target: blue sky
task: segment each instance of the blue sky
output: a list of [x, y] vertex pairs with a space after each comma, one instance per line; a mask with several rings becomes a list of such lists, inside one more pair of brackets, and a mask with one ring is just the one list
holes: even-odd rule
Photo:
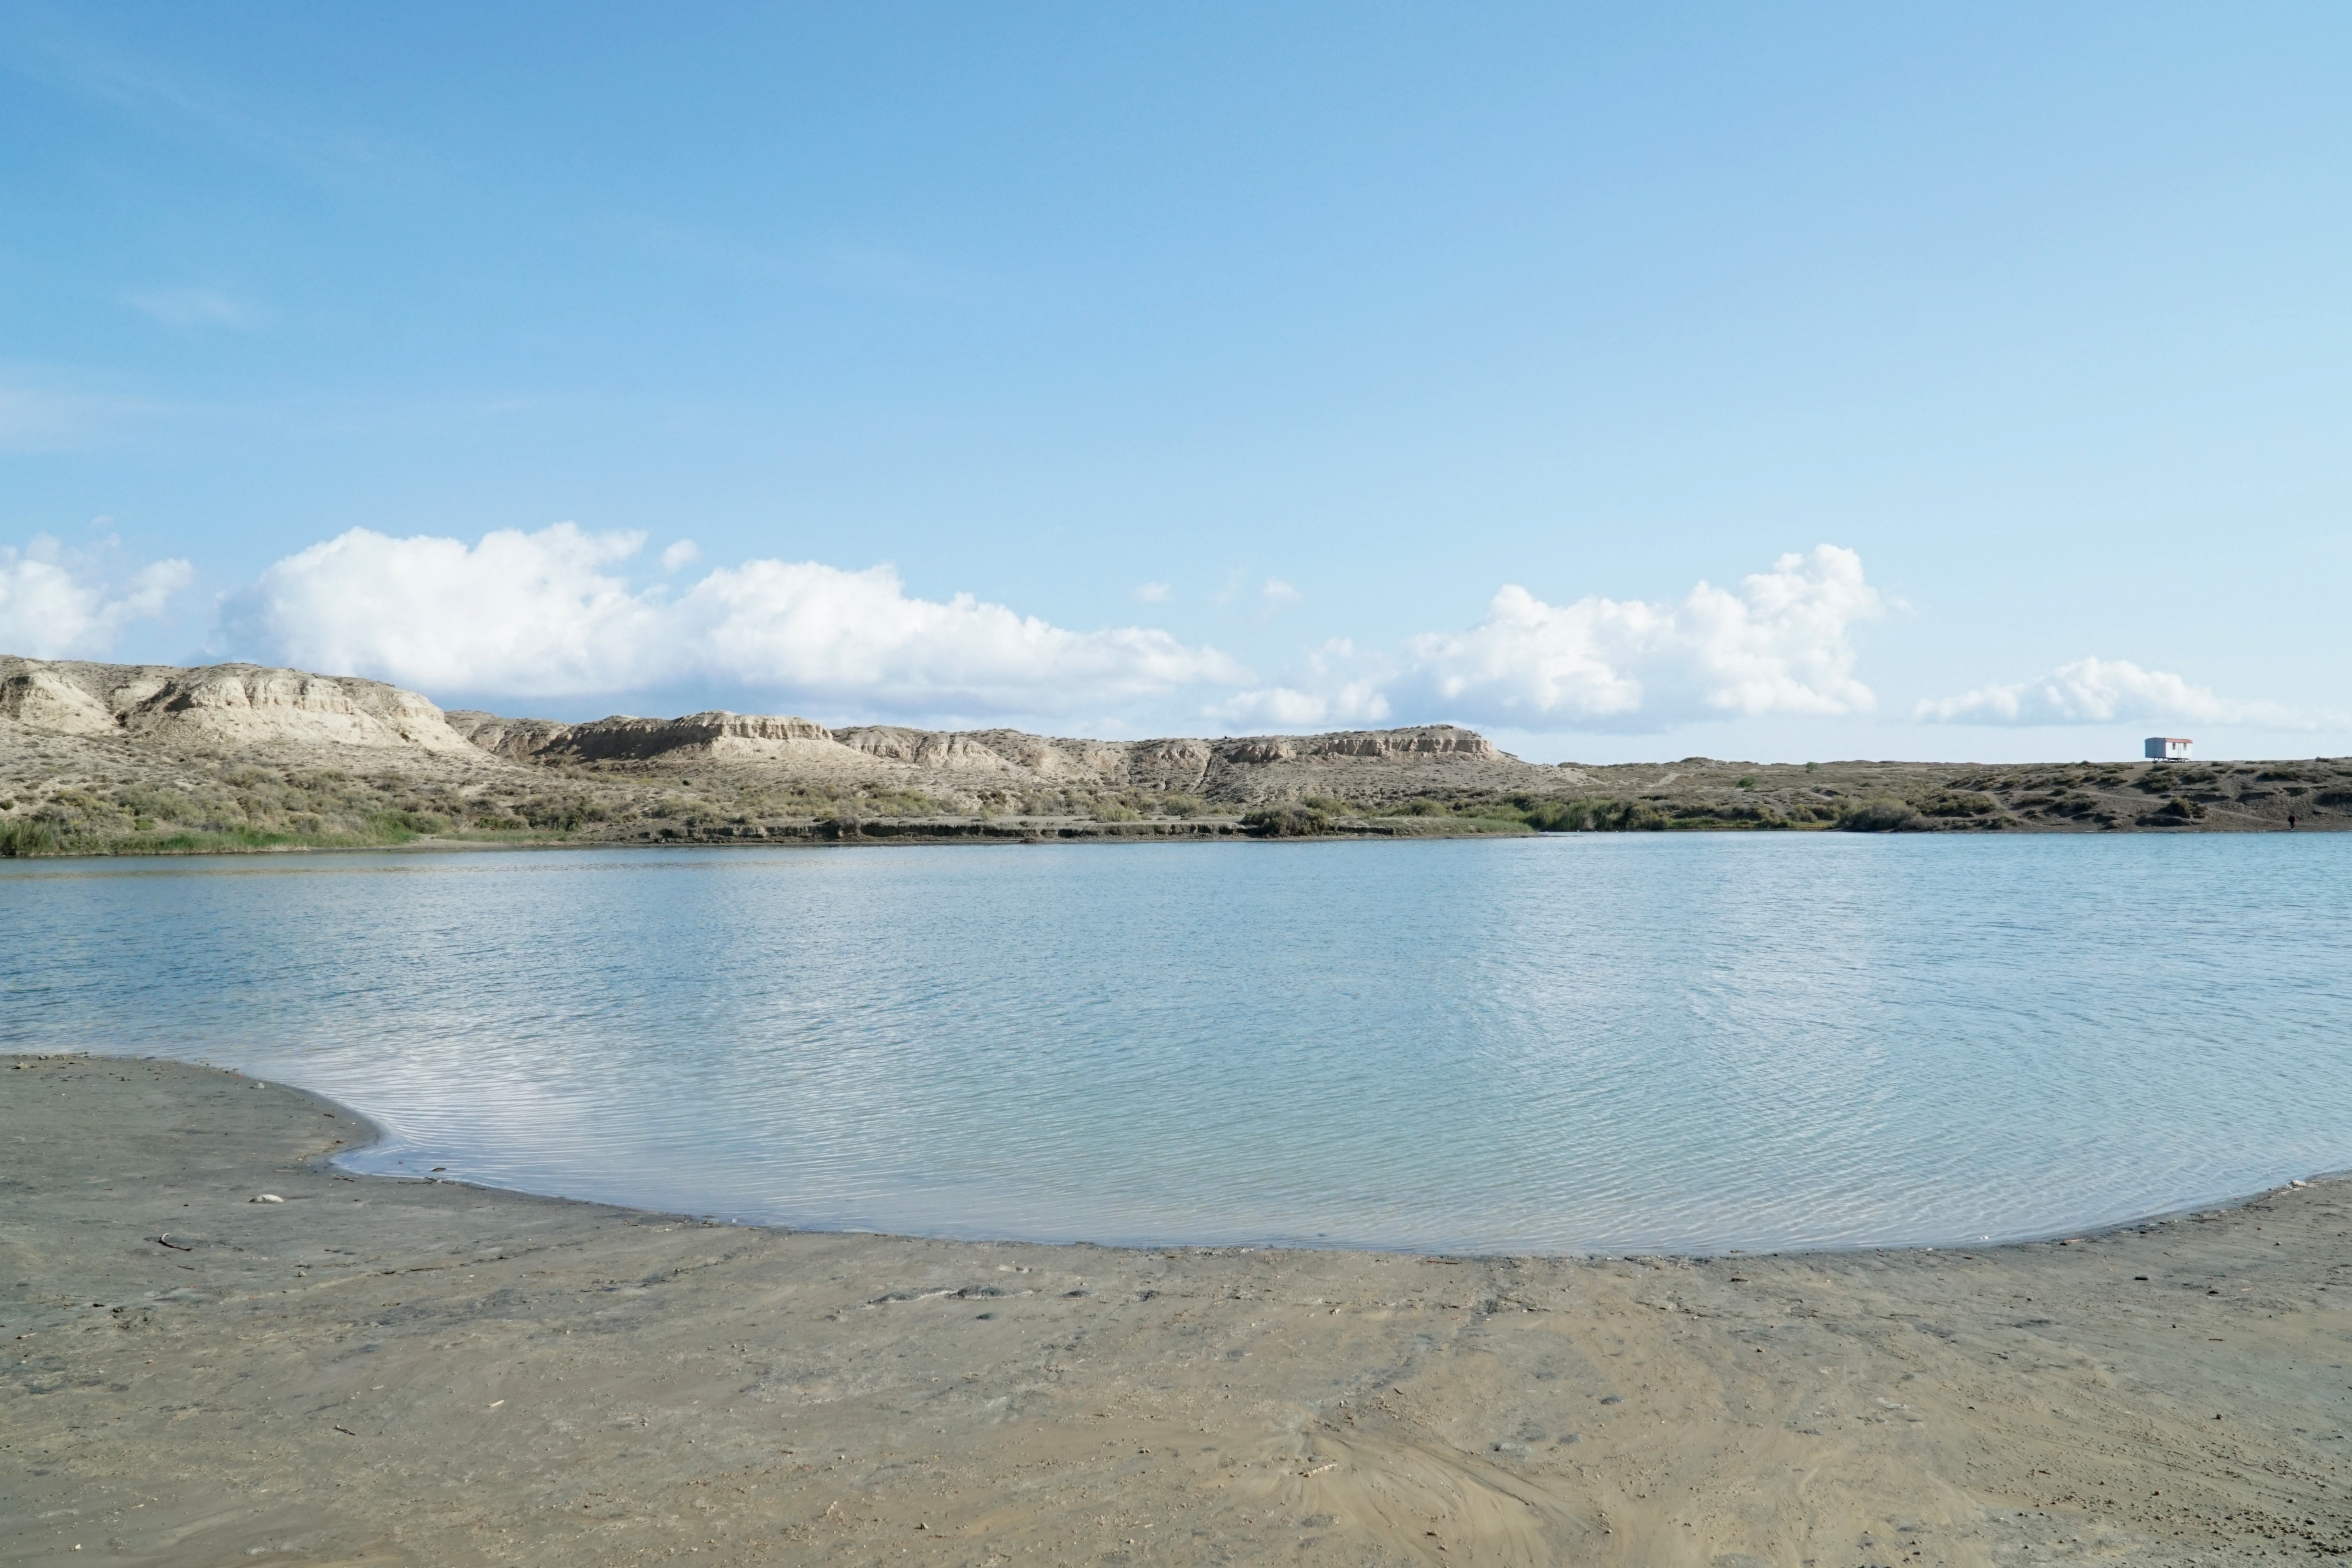
[[2223, 755], [2352, 752], [2352, 15], [2339, 6], [901, 6], [4, 5], [0, 41], [0, 652], [175, 661], [237, 656], [399, 679], [446, 702], [567, 716], [728, 707], [1119, 735], [1459, 720], [1533, 757], [2101, 757], [2167, 731]]

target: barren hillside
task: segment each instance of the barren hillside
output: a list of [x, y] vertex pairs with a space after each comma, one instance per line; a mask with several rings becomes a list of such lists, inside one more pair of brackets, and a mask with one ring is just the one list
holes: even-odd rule
[[801, 718], [707, 712], [673, 719], [616, 717], [579, 724], [442, 710], [423, 696], [374, 681], [238, 664], [191, 668], [0, 658], [0, 853], [130, 852], [457, 841], [670, 842], [1434, 834], [1696, 828], [2001, 831], [2249, 830], [2352, 826], [2352, 759], [2267, 763], [1976, 765], [1847, 762], [1769, 766], [1704, 760], [1609, 767], [1529, 764], [1452, 725], [1286, 736], [1100, 742], [997, 730], [943, 733], [878, 725], [832, 730]]

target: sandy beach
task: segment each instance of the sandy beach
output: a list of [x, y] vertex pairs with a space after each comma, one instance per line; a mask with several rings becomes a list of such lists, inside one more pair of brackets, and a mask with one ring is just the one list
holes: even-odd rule
[[14, 1057], [0, 1072], [0, 1511], [5, 1563], [625, 1563], [659, 1561], [972, 1563], [1229, 1563], [1802, 1564], [2299, 1562], [2352, 1550], [2348, 1187], [2334, 1181], [2098, 1236], [1985, 1250], [1678, 1259], [1498, 1259], [1243, 1249], [1149, 1251], [781, 1233], [446, 1184], [340, 1175], [329, 1159], [373, 1135], [365, 1121], [300, 1091], [168, 1062]]

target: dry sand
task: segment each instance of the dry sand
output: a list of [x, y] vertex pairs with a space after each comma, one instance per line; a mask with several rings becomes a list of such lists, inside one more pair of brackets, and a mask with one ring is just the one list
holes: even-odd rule
[[125, 1059], [13, 1058], [0, 1073], [0, 1563], [904, 1563], [1885, 1564], [2311, 1561], [2348, 1548], [2347, 1187], [2332, 1182], [2092, 1238], [1961, 1254], [1906, 1252], [1684, 1260], [1484, 1259], [1238, 1249], [1144, 1251], [776, 1233], [444, 1184], [345, 1177], [327, 1157], [373, 1135], [365, 1121], [308, 1095], [194, 1068]]

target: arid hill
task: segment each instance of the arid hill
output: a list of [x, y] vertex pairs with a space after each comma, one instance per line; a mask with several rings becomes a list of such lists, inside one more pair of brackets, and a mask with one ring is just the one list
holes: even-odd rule
[[1674, 763], [1601, 766], [1527, 763], [1468, 730], [1443, 725], [1309, 735], [1100, 742], [997, 730], [940, 732], [877, 725], [832, 730], [801, 718], [710, 711], [672, 719], [615, 717], [578, 724], [441, 709], [421, 695], [375, 681], [236, 663], [194, 668], [0, 658], [0, 853], [137, 852], [449, 841], [656, 842], [1446, 834], [1693, 828], [1998, 831], [2254, 830], [2352, 826], [2352, 759], [2261, 763], [1978, 765], [1851, 762], [1766, 765], [1690, 758]]

